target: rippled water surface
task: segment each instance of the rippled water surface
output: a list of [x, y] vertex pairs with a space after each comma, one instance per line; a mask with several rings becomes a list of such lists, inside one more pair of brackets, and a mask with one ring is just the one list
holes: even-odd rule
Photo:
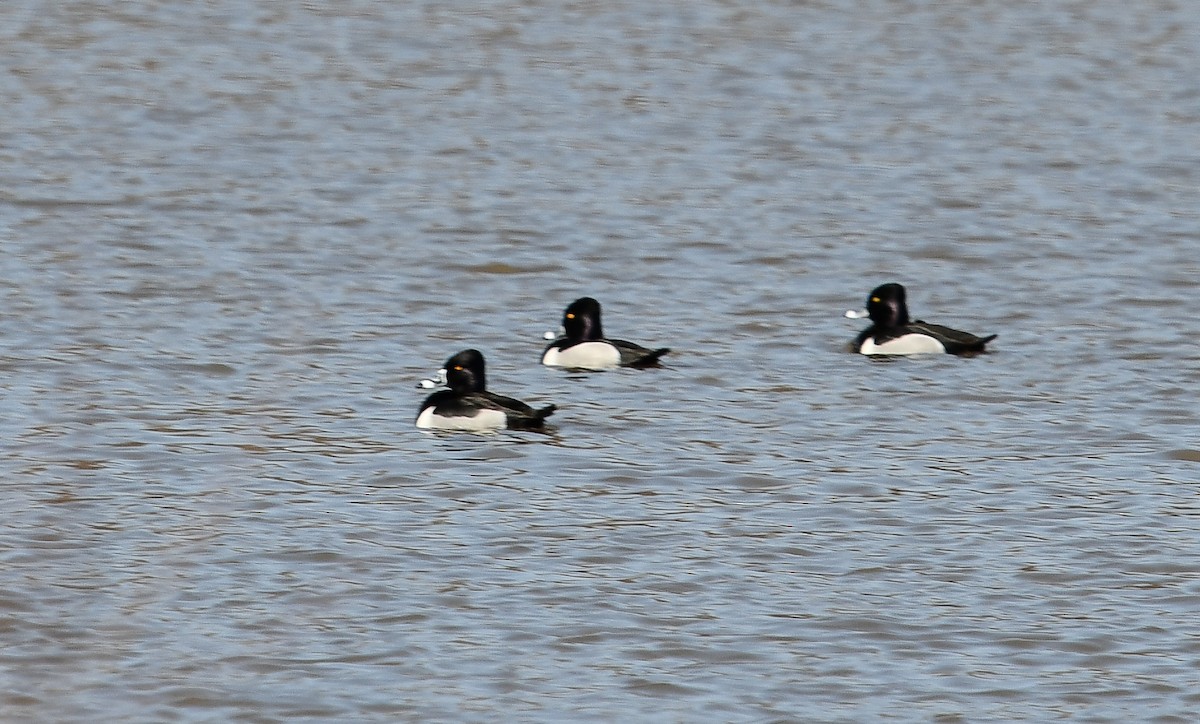
[[[7, 721], [995, 721], [1192, 722], [1200, 720], [1200, 460], [1196, 299], [1200, 249], [1200, 17], [1187, 2], [604, 2], [41, 2], [10, 0], [0, 5], [0, 485], [0, 719]], [[413, 429], [421, 379], [465, 346], [485, 351], [493, 390], [560, 408], [548, 433], [430, 435]], [[840, 316], [885, 280], [907, 284], [914, 315], [999, 338], [988, 356], [872, 360], [843, 351], [862, 324]], [[604, 302], [609, 335], [674, 348], [664, 369], [583, 374], [538, 367], [542, 338], [571, 299], [588, 294]]]

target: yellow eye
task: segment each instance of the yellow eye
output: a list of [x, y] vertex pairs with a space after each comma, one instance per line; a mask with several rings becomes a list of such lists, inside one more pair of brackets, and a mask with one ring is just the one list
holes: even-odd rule
[[573, 319], [575, 318], [575, 314], [573, 313], [568, 313], [565, 315], [567, 319]]
[[461, 371], [465, 368], [463, 366], [459, 365], [455, 365], [454, 370], [457, 371]]
[[878, 297], [871, 297], [870, 301], [873, 303], [878, 303], [882, 300]]

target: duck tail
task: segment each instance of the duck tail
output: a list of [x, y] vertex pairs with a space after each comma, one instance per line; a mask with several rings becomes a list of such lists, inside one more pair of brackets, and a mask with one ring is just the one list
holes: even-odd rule
[[557, 408], [556, 405], [551, 404], [537, 410], [532, 410], [519, 416], [510, 414], [507, 419], [509, 429], [531, 430], [540, 430], [544, 425], [545, 419], [554, 413]]
[[648, 352], [629, 365], [631, 367], [641, 368], [658, 366], [660, 363], [660, 358], [671, 351], [670, 348], [660, 348]]

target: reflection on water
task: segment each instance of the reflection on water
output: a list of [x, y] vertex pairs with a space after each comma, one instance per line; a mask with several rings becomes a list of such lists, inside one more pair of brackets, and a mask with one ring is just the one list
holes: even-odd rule
[[[226, 1], [141, 8], [13, 2], [0, 6], [4, 252], [0, 257], [1, 472], [9, 510], [0, 529], [0, 607], [6, 662], [0, 706], [6, 720], [470, 720], [494, 715], [533, 720], [1111, 720], [1194, 721], [1200, 709], [1196, 687], [1197, 415], [1189, 396], [1200, 376], [1188, 299], [1196, 279], [1199, 20], [1174, 3], [947, 7], [904, 3], [559, 5], [527, 1], [473, 9], [363, 1], [324, 9]], [[441, 435], [416, 432], [417, 380], [465, 345], [487, 354], [492, 387], [560, 406], [548, 434]], [[862, 323], [840, 317], [882, 281], [906, 283], [914, 310], [941, 323], [1001, 333], [988, 356], [871, 360], [842, 352]], [[541, 337], [571, 300], [589, 294], [603, 301], [610, 334], [672, 346], [665, 369], [581, 374], [540, 367]]]

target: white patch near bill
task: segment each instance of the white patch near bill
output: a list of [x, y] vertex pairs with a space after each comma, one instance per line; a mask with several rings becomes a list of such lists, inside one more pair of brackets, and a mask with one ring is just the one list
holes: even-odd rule
[[844, 314], [845, 317], [851, 319], [863, 319], [869, 317], [869, 312], [865, 311], [847, 310]]
[[606, 342], [582, 342], [563, 351], [553, 346], [545, 352], [541, 363], [548, 366], [558, 366], [581, 369], [606, 369], [619, 366], [620, 360], [619, 350], [614, 346]]
[[487, 409], [481, 410], [474, 416], [464, 416], [446, 417], [435, 414], [434, 407], [430, 406], [421, 411], [415, 422], [416, 427], [424, 429], [458, 430], [471, 431], [493, 430], [506, 427], [507, 423], [506, 415], [503, 411]]
[[866, 355], [905, 355], [935, 353], [945, 353], [945, 347], [936, 339], [927, 335], [919, 334], [908, 334], [877, 345], [870, 337], [863, 343], [860, 352]]

